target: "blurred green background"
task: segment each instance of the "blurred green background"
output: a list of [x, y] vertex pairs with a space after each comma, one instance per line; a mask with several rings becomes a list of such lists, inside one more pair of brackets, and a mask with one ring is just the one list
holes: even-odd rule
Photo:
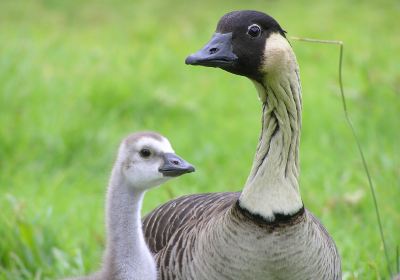
[[[87, 273], [98, 268], [104, 245], [103, 209], [105, 189], [119, 142], [125, 135], [138, 130], [157, 130], [168, 137], [178, 153], [198, 167], [196, 173], [182, 177], [148, 193], [145, 199], [143, 214], [173, 197], [190, 193], [240, 190], [249, 172], [259, 133], [261, 107], [252, 83], [243, 78], [210, 68], [190, 67], [184, 64], [185, 56], [198, 49], [211, 37], [220, 16], [229, 11], [239, 9], [254, 9], [266, 12], [277, 19], [290, 36], [343, 40], [345, 44], [344, 79], [350, 113], [365, 153], [376, 188], [393, 271], [396, 263], [396, 246], [400, 245], [400, 58], [399, 1], [256, 1], [209, 1], [146, 0], [135, 1], [1, 0], [0, 8], [0, 279], [55, 279], [63, 276]], [[342, 257], [344, 279], [389, 279], [371, 196], [355, 143], [345, 122], [337, 83], [338, 47], [291, 41], [301, 68], [303, 92], [303, 124], [301, 148], [301, 193], [306, 206], [320, 218], [335, 240]]]

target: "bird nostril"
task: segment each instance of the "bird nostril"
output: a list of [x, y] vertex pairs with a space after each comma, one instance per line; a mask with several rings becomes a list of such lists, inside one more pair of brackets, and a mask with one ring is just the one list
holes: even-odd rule
[[209, 51], [209, 54], [214, 54], [220, 49], [213, 47], [215, 48], [211, 48]]

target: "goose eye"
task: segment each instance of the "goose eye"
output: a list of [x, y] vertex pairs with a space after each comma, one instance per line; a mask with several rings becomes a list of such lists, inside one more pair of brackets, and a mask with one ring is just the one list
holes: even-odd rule
[[261, 33], [261, 29], [257, 24], [253, 24], [248, 27], [248, 29], [247, 34], [252, 37], [254, 38], [259, 36]]
[[139, 153], [142, 158], [147, 158], [151, 156], [151, 152], [150, 150], [145, 148], [145, 149], [140, 150], [140, 151]]

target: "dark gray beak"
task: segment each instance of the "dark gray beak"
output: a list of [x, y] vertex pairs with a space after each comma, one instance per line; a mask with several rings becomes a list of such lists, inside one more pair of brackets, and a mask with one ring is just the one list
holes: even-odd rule
[[164, 163], [159, 169], [159, 173], [160, 172], [166, 177], [176, 177], [186, 173], [190, 173], [195, 171], [195, 168], [190, 164], [175, 154], [171, 153], [166, 153], [163, 155]]
[[232, 51], [232, 33], [215, 33], [211, 39], [202, 49], [186, 58], [185, 63], [192, 65], [198, 65], [212, 67], [224, 67], [233, 65], [238, 58]]

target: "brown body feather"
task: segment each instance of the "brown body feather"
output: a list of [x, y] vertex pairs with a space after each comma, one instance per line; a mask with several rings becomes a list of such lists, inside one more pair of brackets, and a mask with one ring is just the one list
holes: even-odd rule
[[237, 204], [240, 192], [226, 192], [189, 195], [170, 201], [151, 212], [143, 221], [143, 227], [146, 241], [155, 257], [159, 271], [160, 279], [251, 279], [293, 279], [341, 279], [340, 258], [334, 243], [322, 224], [307, 210], [303, 209], [294, 215], [270, 222], [243, 209]]

